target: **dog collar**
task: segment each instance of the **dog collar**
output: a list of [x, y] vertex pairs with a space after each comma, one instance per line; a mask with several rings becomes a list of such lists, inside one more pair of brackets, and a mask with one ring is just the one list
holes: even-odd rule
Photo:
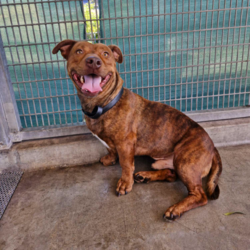
[[105, 113], [113, 107], [120, 99], [123, 93], [123, 86], [122, 88], [115, 98], [109, 103], [105, 106], [104, 107], [96, 106], [95, 107], [91, 113], [88, 112], [83, 110], [82, 108], [82, 110], [84, 114], [93, 119], [98, 119], [101, 115]]

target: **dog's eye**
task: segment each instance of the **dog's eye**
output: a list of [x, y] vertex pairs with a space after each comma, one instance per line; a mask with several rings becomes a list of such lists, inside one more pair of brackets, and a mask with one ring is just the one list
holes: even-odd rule
[[104, 52], [104, 57], [108, 57], [109, 55], [109, 53], [108, 52]]
[[76, 54], [82, 54], [84, 52], [80, 49], [79, 48], [76, 52]]

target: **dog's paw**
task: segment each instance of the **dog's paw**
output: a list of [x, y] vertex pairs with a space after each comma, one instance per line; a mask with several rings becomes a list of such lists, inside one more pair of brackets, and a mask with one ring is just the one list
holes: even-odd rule
[[139, 172], [134, 174], [134, 181], [137, 183], [146, 183], [150, 182], [150, 178], [148, 173], [143, 171]]
[[132, 189], [133, 185], [133, 181], [126, 181], [121, 179], [123, 178], [119, 179], [118, 184], [117, 182], [116, 194], [119, 198], [120, 195], [125, 195], [129, 193]]
[[104, 156], [100, 159], [100, 161], [104, 166], [108, 166], [115, 165], [116, 163], [117, 158], [112, 155], [108, 154]]
[[165, 213], [164, 215], [163, 213], [163, 219], [167, 219], [168, 220], [173, 221], [181, 217], [182, 214], [178, 211], [178, 206], [174, 205], [170, 207], [169, 207]]

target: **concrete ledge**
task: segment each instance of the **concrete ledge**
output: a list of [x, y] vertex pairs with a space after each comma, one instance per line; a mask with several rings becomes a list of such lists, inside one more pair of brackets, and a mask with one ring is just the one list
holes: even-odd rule
[[[0, 171], [7, 168], [17, 167], [25, 171], [29, 171], [50, 168], [66, 167], [73, 166], [90, 164], [99, 161], [99, 159], [107, 153], [106, 149], [95, 137], [90, 134], [84, 134], [86, 135], [81, 135], [38, 140], [28, 141], [17, 143], [14, 144], [10, 150], [0, 152]], [[239, 119], [204, 122], [200, 123], [212, 138], [217, 147], [226, 146], [245, 144], [250, 144], [250, 117]]]
[[103, 155], [107, 154], [106, 148], [95, 138], [91, 134], [85, 135], [73, 136], [50, 139], [27, 141], [14, 144], [10, 150], [4, 152], [0, 152], [0, 170], [11, 167], [17, 167], [25, 171], [29, 171], [50, 168], [64, 167], [81, 165], [90, 164], [98, 161]]
[[207, 122], [199, 123], [208, 133], [212, 139], [216, 147], [229, 146], [246, 144], [250, 144], [250, 117], [246, 117], [248, 118], [235, 119], [216, 121]]

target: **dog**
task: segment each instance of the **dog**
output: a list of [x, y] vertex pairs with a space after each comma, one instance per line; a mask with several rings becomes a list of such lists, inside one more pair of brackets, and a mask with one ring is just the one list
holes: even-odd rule
[[[122, 53], [118, 46], [114, 45], [107, 46], [101, 43], [93, 44], [86, 41], [63, 40], [54, 47], [52, 54], [60, 53], [67, 61], [67, 68], [68, 74], [75, 86], [83, 109], [87, 126], [93, 134], [104, 143], [109, 153], [100, 159], [101, 163], [106, 166], [115, 164], [118, 158], [122, 169], [122, 174], [117, 185], [116, 192], [118, 196], [126, 194], [132, 190], [134, 182], [138, 183], [156, 181], [175, 181], [177, 177], [184, 183], [188, 191], [188, 196], [181, 201], [168, 208], [162, 217], [171, 221], [180, 218], [182, 214], [191, 209], [207, 204], [207, 199], [218, 199], [220, 191], [218, 184], [218, 180], [222, 170], [222, 164], [220, 156], [211, 139], [204, 129], [198, 124], [180, 111], [165, 104], [147, 100], [123, 87], [123, 81], [116, 68], [116, 63], [122, 63], [123, 59]], [[151, 167], [158, 171], [142, 171], [134, 174], [134, 156], [147, 155], [155, 160]], [[208, 175], [206, 195], [202, 186], [202, 179]]]

